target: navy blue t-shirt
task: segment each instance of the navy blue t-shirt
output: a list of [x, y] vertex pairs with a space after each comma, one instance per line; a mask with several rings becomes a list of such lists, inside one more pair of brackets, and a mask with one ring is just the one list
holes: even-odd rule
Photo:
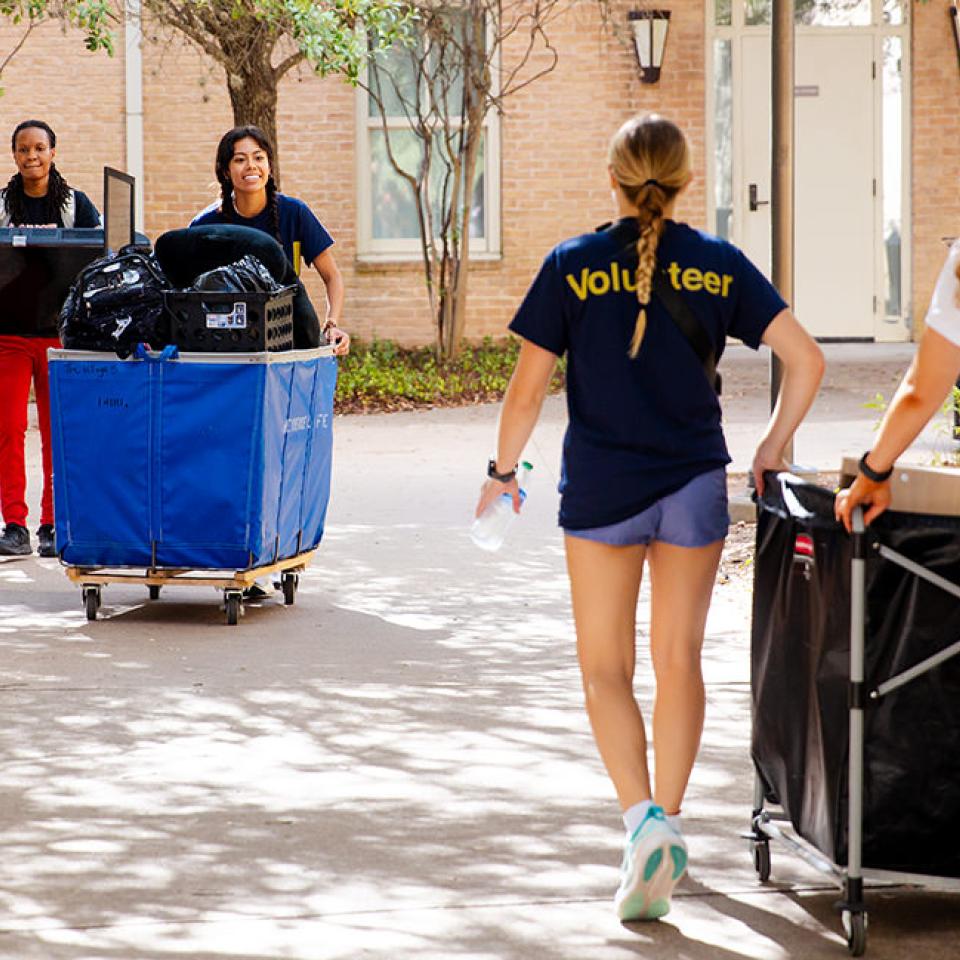
[[[299, 274], [300, 271], [300, 255], [309, 264], [334, 243], [328, 232], [306, 204], [301, 200], [278, 193], [277, 197], [280, 229], [280, 242], [288, 258]], [[200, 213], [191, 221], [190, 226], [231, 223], [256, 228], [274, 237], [274, 230], [268, 207], [255, 217], [247, 218], [237, 215], [232, 219], [228, 219], [220, 212], [219, 201]]]
[[[628, 353], [638, 314], [635, 246], [625, 249], [606, 231], [568, 239], [550, 252], [509, 327], [514, 333], [559, 356], [567, 355], [567, 397], [569, 420], [563, 447], [559, 525], [574, 530], [616, 523], [634, 515], [701, 474], [731, 462], [722, 432], [720, 404], [695, 351], [655, 295], [646, 309], [647, 326], [638, 355], [632, 359]], [[657, 262], [707, 331], [719, 360], [728, 334], [757, 349], [767, 325], [787, 306], [774, 288], [737, 248], [725, 241], [676, 222], [666, 220], [657, 251]]]

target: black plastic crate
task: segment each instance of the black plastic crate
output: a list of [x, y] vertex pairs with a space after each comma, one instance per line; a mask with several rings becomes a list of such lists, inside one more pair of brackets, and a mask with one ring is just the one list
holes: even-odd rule
[[261, 292], [165, 291], [165, 303], [170, 319], [170, 342], [185, 352], [251, 352], [293, 350], [293, 286], [274, 293]]

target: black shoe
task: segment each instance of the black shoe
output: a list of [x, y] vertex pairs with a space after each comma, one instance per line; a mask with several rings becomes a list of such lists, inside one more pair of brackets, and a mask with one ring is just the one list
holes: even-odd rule
[[260, 602], [269, 596], [268, 592], [255, 583], [243, 591], [242, 597], [244, 602]]
[[40, 557], [56, 557], [57, 553], [55, 545], [55, 537], [54, 526], [51, 524], [43, 524], [37, 529], [38, 544], [38, 548], [37, 552]]
[[26, 527], [13, 523], [9, 523], [5, 526], [3, 534], [0, 538], [0, 556], [17, 556], [28, 555], [32, 553], [29, 533]]

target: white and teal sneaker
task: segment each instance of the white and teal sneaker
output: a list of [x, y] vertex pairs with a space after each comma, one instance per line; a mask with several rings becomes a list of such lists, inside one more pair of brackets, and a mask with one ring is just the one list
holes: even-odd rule
[[683, 838], [669, 823], [662, 808], [653, 804], [641, 823], [627, 840], [621, 872], [621, 882], [614, 901], [618, 916], [623, 921], [658, 919], [669, 912], [671, 892], [687, 868], [687, 850]]

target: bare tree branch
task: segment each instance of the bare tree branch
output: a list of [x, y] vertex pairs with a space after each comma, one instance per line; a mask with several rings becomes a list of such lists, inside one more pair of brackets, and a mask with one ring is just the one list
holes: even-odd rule
[[20, 50], [23, 46], [29, 36], [38, 25], [35, 21], [31, 20], [28, 24], [19, 41], [7, 55], [0, 64], [0, 74], [1, 76], [9, 63]]
[[[381, 134], [387, 142], [387, 158], [402, 182], [408, 185], [417, 208], [424, 267], [442, 355], [451, 355], [456, 349], [464, 326], [471, 221], [477, 162], [483, 148], [484, 125], [491, 110], [502, 110], [504, 101], [556, 69], [559, 56], [548, 29], [579, 2], [575, 0], [411, 0], [409, 6], [416, 11], [417, 37], [407, 37], [407, 58], [396, 58], [397, 69], [389, 73], [390, 97], [382, 96], [387, 72], [372, 63], [366, 87], [382, 119]], [[415, 174], [401, 168], [390, 141], [413, 132], [419, 147], [419, 166]], [[603, 6], [609, 0], [578, 0], [582, 4]], [[502, 66], [505, 51], [511, 57], [508, 66]], [[401, 75], [400, 64], [408, 60], [408, 69]], [[402, 115], [407, 123], [395, 125]]]

